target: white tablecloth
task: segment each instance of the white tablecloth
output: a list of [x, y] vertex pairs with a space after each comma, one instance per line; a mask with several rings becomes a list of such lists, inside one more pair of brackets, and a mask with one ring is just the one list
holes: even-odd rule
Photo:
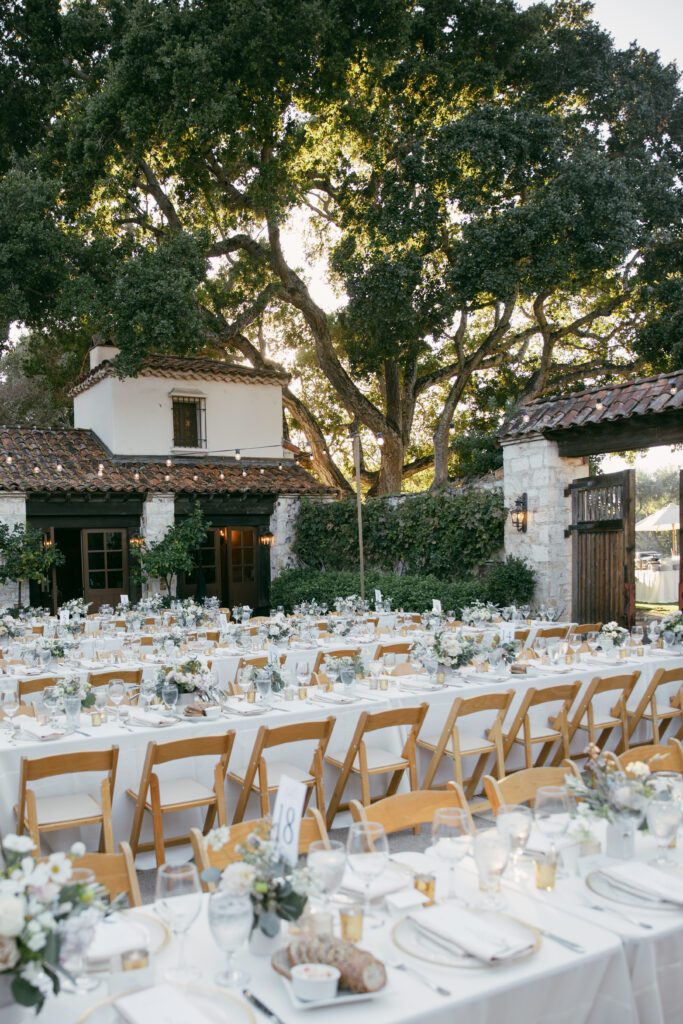
[[643, 569], [635, 571], [636, 581], [636, 596], [637, 600], [648, 603], [659, 603], [663, 604], [678, 603], [679, 573], [678, 569]]

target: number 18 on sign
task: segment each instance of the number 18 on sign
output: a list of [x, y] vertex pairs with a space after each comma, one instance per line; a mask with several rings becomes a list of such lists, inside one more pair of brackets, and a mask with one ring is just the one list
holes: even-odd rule
[[282, 776], [277, 793], [272, 816], [272, 836], [283, 859], [292, 866], [296, 865], [298, 859], [299, 835], [307, 789], [305, 785], [287, 776]]

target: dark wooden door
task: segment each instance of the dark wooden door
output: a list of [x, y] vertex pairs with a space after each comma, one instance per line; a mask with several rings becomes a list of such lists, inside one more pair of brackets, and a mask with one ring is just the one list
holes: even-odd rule
[[220, 530], [208, 530], [204, 544], [199, 548], [196, 554], [197, 567], [192, 573], [185, 575], [178, 589], [179, 596], [196, 598], [200, 582], [200, 574], [203, 575], [204, 596], [222, 598], [220, 543]]
[[573, 571], [573, 619], [578, 622], [615, 621], [630, 627], [635, 618], [635, 470], [575, 480], [570, 487], [572, 501]]
[[102, 604], [109, 604], [115, 606], [119, 602], [121, 594], [128, 592], [127, 531], [123, 529], [86, 529], [81, 531], [83, 586], [84, 600], [92, 604], [90, 611], [97, 611]]
[[679, 518], [678, 541], [679, 571], [679, 608], [683, 610], [683, 469], [679, 474]]
[[257, 569], [258, 541], [257, 530], [253, 527], [231, 527], [228, 532], [229, 544], [227, 552], [229, 591], [229, 602], [231, 606], [248, 604], [252, 609], [256, 608], [258, 595], [257, 584]]

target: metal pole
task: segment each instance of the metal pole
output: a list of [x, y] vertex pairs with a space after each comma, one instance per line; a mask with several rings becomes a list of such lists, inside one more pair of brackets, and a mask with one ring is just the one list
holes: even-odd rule
[[360, 596], [363, 601], [365, 598], [364, 552], [363, 535], [362, 506], [361, 479], [361, 458], [360, 437], [357, 433], [353, 435], [353, 447], [356, 487], [357, 512], [359, 553], [360, 587]]

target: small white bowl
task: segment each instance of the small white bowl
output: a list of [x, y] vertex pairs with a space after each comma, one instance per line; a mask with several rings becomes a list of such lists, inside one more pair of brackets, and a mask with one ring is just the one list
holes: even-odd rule
[[337, 992], [341, 972], [335, 967], [319, 963], [296, 964], [291, 970], [291, 978], [293, 990], [296, 997], [302, 1001], [313, 1002], [335, 999]]
[[216, 719], [221, 715], [221, 710], [219, 706], [209, 706], [204, 708], [204, 716], [208, 719]]

